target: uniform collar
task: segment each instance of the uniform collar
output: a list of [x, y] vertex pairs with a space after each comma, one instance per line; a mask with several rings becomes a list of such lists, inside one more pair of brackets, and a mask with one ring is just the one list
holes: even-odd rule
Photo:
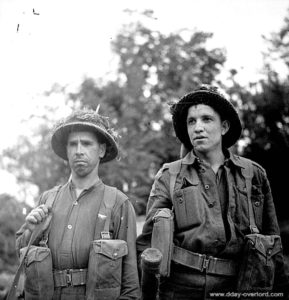
[[190, 150], [192, 151], [188, 152], [184, 158], [182, 158], [182, 164], [188, 165], [192, 165], [197, 159], [197, 158], [193, 152], [193, 150]]
[[[240, 168], [245, 168], [246, 166], [242, 159], [241, 161], [240, 156], [232, 154], [228, 149], [224, 149], [225, 160], [225, 164], [229, 164], [231, 163], [235, 166], [236, 166]], [[189, 151], [183, 159], [182, 157], [182, 164], [187, 165], [191, 165], [195, 163], [195, 162], [200, 160], [199, 159], [194, 153], [192, 149], [190, 152]]]
[[225, 165], [229, 166], [230, 165], [234, 165], [232, 166], [240, 168], [244, 168], [246, 167], [246, 163], [240, 158], [240, 156], [234, 154], [230, 151], [228, 149], [224, 149], [225, 159]]
[[[102, 180], [100, 179], [97, 181], [88, 188], [84, 189], [85, 190], [91, 190], [100, 185], [103, 184]], [[70, 189], [76, 189], [76, 187], [71, 178], [69, 178], [68, 183]]]

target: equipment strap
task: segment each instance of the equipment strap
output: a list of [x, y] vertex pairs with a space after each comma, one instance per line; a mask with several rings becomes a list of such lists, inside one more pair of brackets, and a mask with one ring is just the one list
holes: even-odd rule
[[253, 233], [259, 233], [259, 231], [255, 221], [255, 215], [254, 217], [253, 207], [251, 199], [252, 181], [253, 175], [253, 166], [251, 161], [247, 159], [243, 158], [242, 159], [246, 164], [246, 168], [243, 168], [242, 171], [242, 175], [244, 176], [245, 180], [247, 195], [248, 206], [249, 218], [249, 222], [250, 232]]
[[176, 179], [181, 170], [182, 160], [179, 160], [172, 162], [169, 164], [170, 182], [170, 193], [171, 199], [173, 199], [174, 187], [175, 187]]
[[[116, 202], [117, 194], [117, 189], [114, 187], [109, 186], [105, 185], [104, 195], [103, 198], [103, 202], [102, 202], [104, 206], [106, 216], [105, 223], [103, 229], [100, 233], [102, 239], [108, 239], [112, 238], [110, 236], [109, 227], [111, 219], [112, 209]], [[99, 232], [100, 226], [99, 222], [96, 222], [95, 236], [99, 236], [96, 233]]]
[[229, 276], [236, 275], [237, 271], [237, 262], [233, 260], [223, 259], [192, 252], [180, 247], [174, 246], [172, 259], [174, 262], [201, 272], [205, 271], [206, 273], [213, 274], [224, 275]]

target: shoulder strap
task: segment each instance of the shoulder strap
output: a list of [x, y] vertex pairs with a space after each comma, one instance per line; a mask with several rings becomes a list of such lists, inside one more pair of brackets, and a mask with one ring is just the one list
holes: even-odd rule
[[173, 194], [176, 181], [176, 179], [181, 170], [182, 160], [178, 160], [169, 164], [170, 182], [170, 194], [172, 200], [173, 198]]
[[52, 208], [53, 205], [57, 195], [59, 191], [62, 186], [60, 185], [53, 188], [53, 189], [49, 191], [49, 194], [47, 199], [45, 203], [49, 208]]
[[[48, 192], [48, 197], [45, 203], [46, 206], [51, 210], [56, 199], [59, 191], [62, 186], [60, 185], [53, 188], [53, 189]], [[45, 221], [46, 224], [49, 224], [47, 230], [44, 231], [42, 240], [39, 242], [40, 246], [47, 246], [48, 238], [48, 236], [50, 231], [52, 215], [50, 213]], [[43, 227], [45, 228], [45, 224]]]
[[242, 175], [244, 176], [245, 180], [246, 187], [247, 193], [248, 208], [249, 214], [250, 229], [251, 233], [259, 233], [259, 231], [256, 225], [253, 209], [251, 198], [252, 183], [253, 173], [253, 165], [251, 161], [251, 160], [241, 157], [240, 158], [245, 164], [245, 168], [242, 168]]
[[109, 227], [111, 218], [112, 209], [115, 204], [117, 196], [117, 189], [114, 187], [109, 186], [105, 185], [105, 187], [103, 201], [105, 208], [106, 213], [106, 217], [103, 231], [101, 233], [101, 238], [104, 239], [110, 239]]

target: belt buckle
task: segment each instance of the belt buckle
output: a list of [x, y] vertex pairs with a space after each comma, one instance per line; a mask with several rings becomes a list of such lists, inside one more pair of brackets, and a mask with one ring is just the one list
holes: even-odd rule
[[66, 270], [66, 280], [67, 286], [72, 286], [72, 278], [70, 270], [68, 270], [70, 269]]
[[211, 259], [207, 258], [206, 257], [204, 254], [201, 268], [201, 272], [202, 272], [208, 268], [210, 260]]

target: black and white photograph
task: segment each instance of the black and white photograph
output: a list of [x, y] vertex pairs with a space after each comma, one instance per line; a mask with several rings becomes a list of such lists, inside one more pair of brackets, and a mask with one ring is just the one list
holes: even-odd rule
[[177, 1], [87, 0], [0, 0], [0, 295], [0, 300], [206, 300], [229, 299], [289, 299], [289, 217], [288, 213], [289, 127], [289, 0], [181, 0]]

